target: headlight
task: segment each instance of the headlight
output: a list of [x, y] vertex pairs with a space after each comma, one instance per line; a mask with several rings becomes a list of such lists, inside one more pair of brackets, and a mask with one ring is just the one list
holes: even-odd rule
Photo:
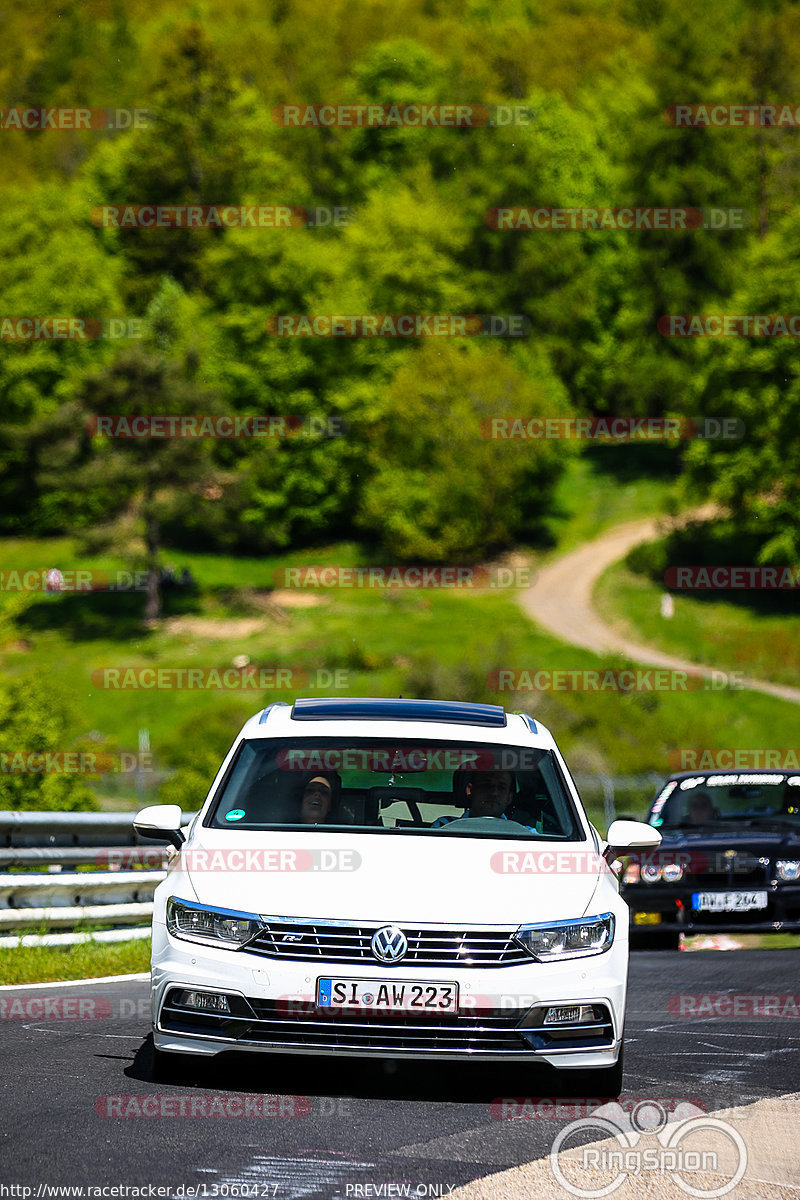
[[641, 869], [641, 877], [644, 882], [649, 883], [654, 883], [660, 881], [662, 877], [662, 873], [661, 868], [651, 864], [645, 864]]
[[778, 860], [776, 863], [776, 868], [779, 879], [789, 882], [797, 881], [800, 876], [800, 861], [794, 860]]
[[661, 867], [661, 874], [665, 883], [676, 883], [682, 879], [684, 872], [684, 868], [680, 865], [676, 863], [667, 863]]
[[254, 938], [263, 927], [263, 923], [255, 916], [246, 913], [225, 911], [208, 906], [193, 904], [171, 897], [167, 903], [167, 926], [170, 933], [182, 939], [209, 944], [216, 944], [233, 948], [241, 948]]
[[614, 915], [609, 913], [598, 916], [575, 920], [556, 921], [551, 923], [522, 926], [515, 935], [517, 939], [537, 961], [548, 961], [587, 956], [602, 953], [610, 948], [614, 935]]
[[640, 882], [640, 863], [631, 860], [625, 868], [622, 878], [623, 884], [633, 884]]

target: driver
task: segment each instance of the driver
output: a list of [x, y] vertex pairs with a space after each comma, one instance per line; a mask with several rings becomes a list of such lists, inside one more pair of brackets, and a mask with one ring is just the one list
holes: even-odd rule
[[434, 821], [431, 828], [437, 828], [454, 820], [465, 818], [489, 817], [507, 819], [506, 810], [510, 805], [515, 789], [515, 779], [510, 771], [473, 771], [465, 792], [470, 802], [469, 806], [461, 816], [443, 816]]

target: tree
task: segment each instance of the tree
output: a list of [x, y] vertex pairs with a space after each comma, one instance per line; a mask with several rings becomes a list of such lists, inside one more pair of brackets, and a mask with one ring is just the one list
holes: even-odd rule
[[[64, 406], [42, 432], [49, 438], [48, 455], [42, 454], [44, 483], [61, 478], [66, 468], [73, 487], [101, 498], [105, 510], [103, 525], [92, 530], [95, 547], [104, 539], [109, 544], [122, 541], [129, 553], [139, 537], [143, 542], [143, 560], [147, 575], [146, 620], [156, 620], [161, 614], [161, 574], [162, 526], [188, 492], [197, 507], [212, 502], [222, 491], [225, 476], [212, 462], [213, 441], [193, 436], [130, 435], [132, 417], [178, 417], [212, 415], [220, 410], [218, 398], [199, 382], [192, 357], [179, 363], [151, 350], [140, 348], [124, 351], [103, 370], [86, 378], [77, 400]], [[100, 416], [112, 417], [111, 436], [102, 433], [110, 427], [96, 424]]]
[[[0, 775], [0, 808], [7, 810], [73, 811], [95, 809], [97, 805], [87, 784], [85, 774], [64, 770], [73, 760], [66, 757], [72, 749], [69, 734], [71, 711], [67, 698], [52, 681], [35, 675], [26, 676], [0, 685], [0, 757], [4, 765]], [[47, 765], [46, 754], [51, 756], [52, 770], [39, 769]], [[76, 753], [74, 763], [81, 766], [80, 755]]]
[[[795, 565], [800, 557], [800, 372], [798, 368], [796, 336], [742, 337], [697, 340], [699, 366], [695, 394], [697, 406], [707, 417], [738, 419], [744, 434], [735, 440], [694, 441], [689, 445], [686, 456], [690, 481], [696, 491], [712, 497], [731, 511], [734, 526], [750, 535], [757, 533], [761, 541], [760, 562]], [[745, 284], [729, 305], [735, 314], [796, 314], [800, 299], [795, 266], [800, 249], [800, 233], [792, 219], [786, 219], [751, 249], [745, 264]]]
[[458, 563], [471, 562], [540, 533], [553, 488], [563, 468], [566, 451], [563, 441], [492, 440], [492, 418], [560, 416], [570, 411], [561, 388], [545, 362], [528, 352], [519, 366], [496, 345], [433, 345], [431, 341], [398, 370], [387, 391], [385, 416], [371, 437], [370, 467], [358, 523], [377, 540], [383, 552], [401, 559]]

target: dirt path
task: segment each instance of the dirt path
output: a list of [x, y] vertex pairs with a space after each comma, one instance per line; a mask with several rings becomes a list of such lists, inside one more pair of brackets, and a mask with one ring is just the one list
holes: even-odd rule
[[[539, 572], [535, 584], [522, 595], [521, 602], [527, 614], [541, 627], [564, 642], [590, 650], [598, 655], [618, 654], [643, 665], [693, 672], [711, 678], [716, 668], [695, 663], [630, 640], [605, 623], [593, 607], [592, 595], [599, 577], [611, 565], [624, 557], [633, 546], [663, 536], [663, 519], [647, 518], [615, 526], [597, 538], [543, 567]], [[741, 686], [800, 705], [800, 688], [746, 678]], [[693, 516], [712, 516], [713, 508], [699, 509]]]

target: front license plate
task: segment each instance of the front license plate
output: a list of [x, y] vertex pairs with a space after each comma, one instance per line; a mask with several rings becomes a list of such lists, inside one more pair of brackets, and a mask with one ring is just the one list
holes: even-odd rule
[[319, 978], [317, 982], [317, 1008], [339, 1008], [358, 1009], [363, 1011], [445, 1012], [458, 1012], [458, 985], [454, 983], [426, 984], [415, 981], [393, 980], [389, 982], [365, 979]]
[[763, 909], [767, 907], [767, 893], [762, 891], [751, 892], [735, 891], [705, 893], [694, 893], [692, 897], [692, 906], [694, 911], [723, 912], [739, 912]]

